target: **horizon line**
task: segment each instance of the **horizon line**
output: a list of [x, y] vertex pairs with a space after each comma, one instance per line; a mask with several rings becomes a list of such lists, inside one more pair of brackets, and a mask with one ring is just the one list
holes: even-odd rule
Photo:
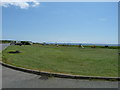
[[30, 41], [34, 43], [45, 43], [43, 42], [48, 43], [74, 43], [79, 44], [77, 43], [82, 44], [82, 43], [85, 44], [119, 44], [119, 42], [117, 43], [100, 43], [88, 42], [66, 42], [68, 41], [64, 42], [66, 41], [61, 42], [53, 41], [38, 41], [26, 40], [18, 40], [6, 39], [0, 39], [0, 42], [2, 40], [15, 41]]

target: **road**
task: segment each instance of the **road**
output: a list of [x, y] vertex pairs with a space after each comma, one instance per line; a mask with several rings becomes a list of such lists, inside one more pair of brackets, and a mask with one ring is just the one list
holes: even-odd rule
[[0, 44], [0, 51], [1, 51], [10, 45], [9, 43], [7, 44]]
[[[42, 78], [43, 77], [39, 75], [31, 74], [15, 70], [5, 67], [2, 66], [2, 88], [118, 88], [118, 82], [116, 81], [104, 81], [96, 80], [98, 81], [92, 80], [91, 81], [89, 80], [73, 79], [60, 78], [56, 78], [54, 77], [46, 79]], [[6, 47], [4, 46], [5, 47], [1, 49], [3, 49]]]

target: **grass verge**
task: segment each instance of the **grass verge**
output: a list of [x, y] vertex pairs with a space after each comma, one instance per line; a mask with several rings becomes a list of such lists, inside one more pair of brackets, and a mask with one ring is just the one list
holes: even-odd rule
[[[91, 48], [87, 47], [83, 49], [82, 48], [74, 47], [68, 47], [58, 46], [60, 47], [52, 46], [33, 45], [25, 45], [21, 46], [13, 45], [14, 46], [10, 46], [4, 50], [2, 54], [3, 60], [3, 62], [17, 66], [31, 69], [36, 69], [42, 71], [47, 71], [51, 72], [64, 73], [76, 75], [96, 76], [105, 76], [117, 77], [118, 75], [118, 49], [99, 48]], [[11, 51], [19, 51], [22, 53], [7, 53]]]

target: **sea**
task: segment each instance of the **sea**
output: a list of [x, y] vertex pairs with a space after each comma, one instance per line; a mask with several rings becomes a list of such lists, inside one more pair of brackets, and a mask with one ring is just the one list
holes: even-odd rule
[[107, 46], [105, 45], [110, 46], [120, 46], [120, 44], [100, 44], [88, 43], [46, 43], [49, 44], [57, 44], [62, 45], [60, 44], [69, 45], [85, 45], [85, 46], [89, 45], [102, 46]]

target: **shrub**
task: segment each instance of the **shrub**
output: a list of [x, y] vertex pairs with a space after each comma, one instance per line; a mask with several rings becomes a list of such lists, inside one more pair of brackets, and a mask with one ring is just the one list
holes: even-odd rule
[[108, 48], [108, 45], [106, 45], [105, 48]]
[[95, 44], [94, 46], [91, 46], [91, 48], [96, 48]]
[[15, 43], [15, 45], [20, 45], [21, 47], [22, 43]]
[[22, 41], [20, 42], [24, 45], [32, 45], [27, 41]]

